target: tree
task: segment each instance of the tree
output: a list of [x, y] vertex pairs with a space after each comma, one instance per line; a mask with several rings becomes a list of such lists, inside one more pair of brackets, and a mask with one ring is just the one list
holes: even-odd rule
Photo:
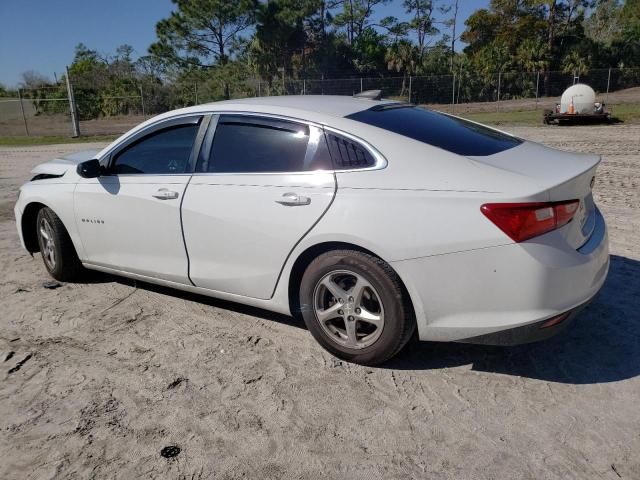
[[337, 14], [333, 17], [333, 22], [336, 27], [346, 29], [347, 42], [351, 46], [357, 38], [368, 28], [373, 26], [372, 21], [372, 17], [374, 13], [374, 8], [378, 5], [383, 4], [387, 4], [392, 0], [343, 0], [336, 5], [342, 4], [342, 11]]
[[51, 82], [47, 77], [39, 73], [32, 70], [22, 72], [22, 80], [20, 83], [21, 88], [28, 89], [36, 89], [47, 85]]
[[[241, 40], [240, 35], [253, 25], [258, 5], [256, 0], [171, 0], [177, 7], [176, 11], [172, 12], [169, 18], [161, 20], [156, 26], [158, 41], [150, 46], [150, 53], [159, 57], [170, 63], [185, 67], [210, 68], [227, 64], [233, 49]], [[229, 87], [225, 81], [225, 97], [229, 98]]]
[[520, 45], [517, 51], [515, 60], [519, 67], [523, 69], [527, 72], [537, 72], [544, 71], [549, 66], [549, 53], [546, 45], [540, 38], [526, 38]]
[[562, 62], [562, 69], [563, 73], [573, 74], [576, 77], [587, 73], [590, 67], [590, 59], [580, 54], [577, 50], [573, 50], [563, 57]]
[[385, 58], [388, 70], [394, 70], [399, 73], [403, 74], [402, 86], [400, 95], [404, 96], [407, 76], [415, 74], [416, 69], [419, 61], [419, 49], [409, 41], [403, 38], [389, 47], [386, 53]]
[[453, 13], [453, 17], [446, 23], [451, 27], [452, 31], [451, 38], [451, 43], [450, 66], [452, 73], [454, 68], [455, 48], [455, 44], [457, 40], [456, 33], [457, 24], [458, 8], [458, 0], [454, 0], [452, 7]]
[[618, 0], [600, 0], [592, 13], [584, 22], [585, 35], [594, 41], [609, 45], [621, 34], [623, 25], [622, 18], [622, 6]]
[[414, 32], [416, 36], [419, 60], [421, 62], [427, 45], [426, 38], [439, 32], [434, 26], [434, 2], [431, 0], [404, 0], [403, 4], [406, 12], [412, 16], [408, 23], [409, 29]]

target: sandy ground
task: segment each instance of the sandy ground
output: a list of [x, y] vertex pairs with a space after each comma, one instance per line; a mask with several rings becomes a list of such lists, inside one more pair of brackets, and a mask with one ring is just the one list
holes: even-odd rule
[[[512, 348], [426, 343], [414, 344], [398, 358], [381, 368], [366, 368], [340, 362], [323, 351], [300, 324], [290, 318], [211, 299], [98, 275], [88, 284], [66, 284], [52, 291], [42, 287], [48, 279], [40, 258], [33, 259], [19, 249], [12, 211], [18, 186], [28, 178], [31, 166], [57, 154], [83, 149], [88, 145], [6, 148], [0, 150], [0, 262], [2, 266], [0, 329], [0, 478], [145, 478], [218, 479], [253, 478], [339, 479], [416, 478], [461, 479], [640, 479], [640, 206], [640, 126], [550, 127], [512, 129], [517, 134], [562, 148], [600, 153], [604, 157], [594, 191], [610, 226], [612, 262], [610, 275], [602, 292], [570, 330], [544, 343]], [[162, 448], [174, 445], [182, 451], [169, 460], [160, 455]]]

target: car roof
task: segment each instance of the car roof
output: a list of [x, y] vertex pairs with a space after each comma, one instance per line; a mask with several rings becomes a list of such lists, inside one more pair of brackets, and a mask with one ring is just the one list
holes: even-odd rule
[[281, 96], [257, 97], [220, 101], [202, 104], [171, 111], [157, 116], [156, 119], [160, 119], [178, 115], [226, 110], [231, 111], [250, 111], [292, 115], [302, 119], [311, 120], [327, 117], [339, 118], [380, 105], [392, 103], [398, 103], [392, 100], [377, 100], [347, 96], [327, 95], [296, 95], [294, 96]]
[[320, 113], [337, 117], [343, 117], [364, 110], [368, 109], [376, 105], [396, 103], [390, 100], [375, 100], [367, 98], [360, 98], [348, 96], [328, 95], [292, 95], [288, 96], [275, 96], [247, 98], [215, 102], [208, 105], [223, 106], [237, 105], [247, 107], [271, 107], [300, 110], [301, 111]]

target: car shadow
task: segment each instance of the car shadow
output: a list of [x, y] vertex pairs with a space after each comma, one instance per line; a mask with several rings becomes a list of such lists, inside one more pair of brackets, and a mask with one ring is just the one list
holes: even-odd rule
[[[472, 370], [509, 375], [570, 384], [587, 384], [613, 382], [635, 377], [640, 374], [640, 262], [628, 258], [612, 255], [608, 277], [601, 291], [570, 326], [555, 337], [541, 342], [513, 347], [497, 347], [456, 343], [420, 342], [414, 339], [398, 356], [376, 368], [404, 370], [432, 370], [470, 365]], [[289, 326], [306, 329], [303, 320], [236, 303], [115, 276], [93, 272], [91, 281], [97, 283], [113, 281], [151, 291], [281, 323]]]
[[470, 365], [472, 370], [518, 376], [554, 382], [574, 384], [587, 384], [613, 382], [635, 377], [640, 374], [640, 262], [628, 258], [612, 255], [609, 274], [604, 286], [596, 297], [581, 313], [572, 325], [555, 337], [541, 342], [511, 347], [496, 347], [455, 343], [413, 342], [398, 356], [382, 367], [391, 369], [424, 370], [456, 367]]
[[85, 283], [101, 283], [116, 282], [121, 284], [138, 288], [168, 296], [207, 305], [214, 307], [260, 318], [265, 320], [274, 321], [289, 326], [306, 329], [303, 321], [290, 316], [273, 312], [256, 307], [249, 306], [234, 302], [220, 299], [163, 286], [113, 275], [96, 271], [91, 271]]

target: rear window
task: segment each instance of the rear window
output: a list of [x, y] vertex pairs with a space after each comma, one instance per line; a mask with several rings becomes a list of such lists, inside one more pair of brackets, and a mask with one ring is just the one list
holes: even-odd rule
[[521, 140], [474, 123], [415, 106], [390, 104], [392, 105], [381, 105], [349, 115], [347, 118], [358, 121], [384, 129], [460, 155], [469, 156], [487, 156], [507, 150], [521, 144]]

